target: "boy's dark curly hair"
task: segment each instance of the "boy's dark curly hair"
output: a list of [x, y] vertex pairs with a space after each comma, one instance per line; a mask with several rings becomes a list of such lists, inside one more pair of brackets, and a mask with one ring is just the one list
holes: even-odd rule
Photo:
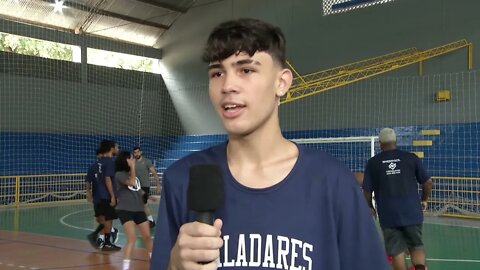
[[249, 19], [245, 18], [224, 22], [216, 27], [209, 36], [202, 60], [208, 63], [217, 61], [221, 61], [233, 55], [242, 52], [248, 53], [251, 57], [257, 52], [267, 52], [273, 59], [277, 63], [282, 67], [286, 67], [286, 60], [285, 51], [286, 41], [281, 29], [265, 22], [255, 19]]

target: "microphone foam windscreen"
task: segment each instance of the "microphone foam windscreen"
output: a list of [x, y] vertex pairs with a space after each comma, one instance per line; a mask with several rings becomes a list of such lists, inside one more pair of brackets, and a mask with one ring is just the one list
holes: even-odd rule
[[224, 202], [224, 184], [222, 172], [219, 166], [215, 164], [199, 164], [190, 167], [189, 176], [189, 184], [187, 192], [187, 204], [189, 209], [198, 212], [203, 212], [212, 211], [223, 206]]

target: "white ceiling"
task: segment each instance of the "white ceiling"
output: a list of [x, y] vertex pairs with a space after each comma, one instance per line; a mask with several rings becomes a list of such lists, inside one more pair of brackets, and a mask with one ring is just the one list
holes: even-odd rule
[[164, 32], [168, 30], [178, 17], [194, 5], [196, 0], [64, 0], [61, 11], [55, 9], [55, 2], [61, 0], [0, 0], [0, 18], [63, 30], [76, 33], [83, 33], [149, 46], [153, 46]]

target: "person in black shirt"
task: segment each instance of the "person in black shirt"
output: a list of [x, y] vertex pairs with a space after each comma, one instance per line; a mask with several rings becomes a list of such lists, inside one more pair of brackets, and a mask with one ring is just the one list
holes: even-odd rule
[[[426, 260], [422, 237], [423, 211], [427, 210], [427, 201], [432, 188], [432, 181], [423, 166], [421, 161], [415, 154], [397, 149], [395, 131], [390, 128], [385, 128], [380, 131], [379, 137], [381, 152], [370, 159], [365, 167], [363, 187], [364, 194], [373, 216], [376, 216], [378, 210], [379, 221], [382, 228], [387, 255], [393, 257], [393, 266], [395, 270], [406, 270], [405, 256], [404, 252], [408, 248], [411, 256], [414, 269], [425, 269]], [[376, 210], [372, 202], [372, 192], [374, 192], [378, 209]], [[418, 184], [422, 185], [422, 193], [420, 197], [418, 190]]]

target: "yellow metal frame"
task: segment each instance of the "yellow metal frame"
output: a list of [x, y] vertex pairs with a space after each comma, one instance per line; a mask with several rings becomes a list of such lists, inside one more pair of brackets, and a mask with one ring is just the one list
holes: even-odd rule
[[[457, 177], [435, 176], [430, 177], [434, 183], [432, 193], [441, 191], [446, 192], [450, 191], [453, 192], [458, 192], [458, 190], [453, 189], [435, 189], [435, 180], [452, 180], [452, 182], [455, 182], [455, 187], [460, 188], [468, 187], [472, 186], [465, 183], [461, 183], [467, 181], [471, 181], [475, 182], [475, 186], [477, 187], [477, 191], [469, 190], [461, 190], [461, 192], [466, 194], [473, 193], [480, 195], [480, 190], [478, 190], [480, 183], [480, 177]], [[480, 213], [477, 215], [469, 215], [453, 213], [440, 213], [440, 216], [453, 217], [459, 218], [480, 219]], [[430, 198], [429, 202], [436, 203], [447, 203], [443, 200], [439, 200], [434, 198]], [[456, 205], [471, 205], [471, 203], [457, 201], [459, 202], [455, 202]]]
[[439, 216], [452, 217], [459, 218], [476, 219], [480, 219], [480, 216], [469, 216], [465, 215], [451, 214], [442, 214]]
[[[423, 61], [457, 50], [468, 47], [468, 69], [472, 69], [473, 65], [472, 60], [472, 44], [463, 39], [448, 44], [423, 51], [419, 51], [414, 48], [404, 50], [381, 56], [338, 67], [333, 68], [303, 76], [297, 76], [294, 80], [292, 86], [285, 96], [281, 98], [280, 104], [283, 104], [316, 94], [355, 82], [375, 76], [419, 62], [419, 74], [423, 74]], [[294, 73], [299, 74], [295, 69]]]
[[434, 179], [451, 180], [467, 180], [480, 181], [480, 178], [478, 177], [454, 177], [438, 176], [433, 176], [430, 178]]
[[345, 73], [364, 68], [370, 67], [386, 61], [418, 53], [418, 49], [414, 47], [410, 48], [364, 60], [359, 61], [348, 64], [335, 67], [317, 72], [304, 75], [300, 75], [288, 61], [286, 62], [292, 70], [296, 76], [293, 80], [291, 88], [292, 89], [303, 86], [308, 86], [313, 84], [319, 81], [345, 74]]
[[[63, 199], [51, 200], [47, 202], [37, 201], [38, 202], [32, 201], [22, 202], [21, 198], [27, 196], [36, 196], [41, 199], [42, 198], [49, 195], [57, 195], [62, 194], [69, 195], [84, 194], [86, 190], [77, 188], [79, 184], [83, 183], [86, 175], [85, 173], [79, 173], [75, 174], [55, 174], [33, 175], [9, 176], [0, 176], [0, 193], [0, 198], [14, 197], [14, 203], [7, 205], [0, 205], [0, 207], [5, 206], [12, 206], [33, 205], [53, 203], [68, 201], [68, 202], [81, 201], [77, 199], [67, 200]], [[60, 186], [71, 186], [72, 189], [61, 191], [37, 192], [21, 193], [21, 188], [38, 187], [49, 187]], [[44, 183], [36, 184], [34, 179], [51, 179], [52, 183]], [[14, 179], [15, 185], [2, 185], [2, 182], [7, 179]], [[4, 190], [12, 189], [13, 187], [15, 191], [15, 194], [7, 194], [1, 191]]]
[[[9, 179], [15, 179], [15, 194], [0, 195], [0, 197], [15, 197], [15, 202], [8, 205], [0, 205], [0, 207], [9, 207], [13, 206], [17, 207], [35, 205], [42, 205], [79, 202], [85, 201], [84, 197], [85, 193], [85, 189], [78, 189], [79, 182], [83, 183], [85, 176], [84, 172], [80, 174], [64, 174], [13, 176], [0, 176], [0, 194], [4, 194], [2, 190], [11, 190], [14, 185], [2, 185], [2, 180]], [[432, 180], [434, 181], [434, 185], [432, 193], [439, 192], [460, 192], [464, 194], [469, 194], [473, 193], [478, 194], [480, 190], [461, 190], [473, 186], [477, 189], [480, 187], [480, 177], [459, 177], [431, 176]], [[20, 193], [22, 187], [35, 186], [37, 185], [31, 184], [31, 180], [25, 185], [25, 179], [32, 179], [37, 179], [51, 179], [53, 183], [44, 184], [40, 184], [46, 187], [60, 185], [66, 186], [70, 185], [74, 189], [63, 191], [52, 191], [33, 193]], [[53, 194], [72, 194], [72, 196], [80, 194], [82, 195], [81, 199], [71, 199], [54, 198], [53, 200], [45, 201], [22, 201], [21, 199], [26, 196], [35, 196], [38, 198], [42, 198]], [[447, 216], [467, 218], [480, 218], [480, 213], [470, 215], [453, 213], [440, 213], [441, 216]], [[444, 205], [448, 205], [450, 198], [444, 200], [433, 197], [430, 202]], [[452, 180], [448, 182], [446, 187], [439, 189], [435, 187], [435, 183], [440, 180]], [[460, 200], [458, 201], [453, 201], [454, 205], [472, 205], [472, 202]], [[64, 180], [65, 177], [73, 177], [73, 179], [69, 181]], [[447, 185], [451, 183], [451, 188]], [[479, 204], [474, 202], [473, 205]], [[60, 179], [57, 181], [54, 179]], [[472, 181], [474, 182], [472, 186]], [[13, 225], [18, 226], [18, 224]]]

